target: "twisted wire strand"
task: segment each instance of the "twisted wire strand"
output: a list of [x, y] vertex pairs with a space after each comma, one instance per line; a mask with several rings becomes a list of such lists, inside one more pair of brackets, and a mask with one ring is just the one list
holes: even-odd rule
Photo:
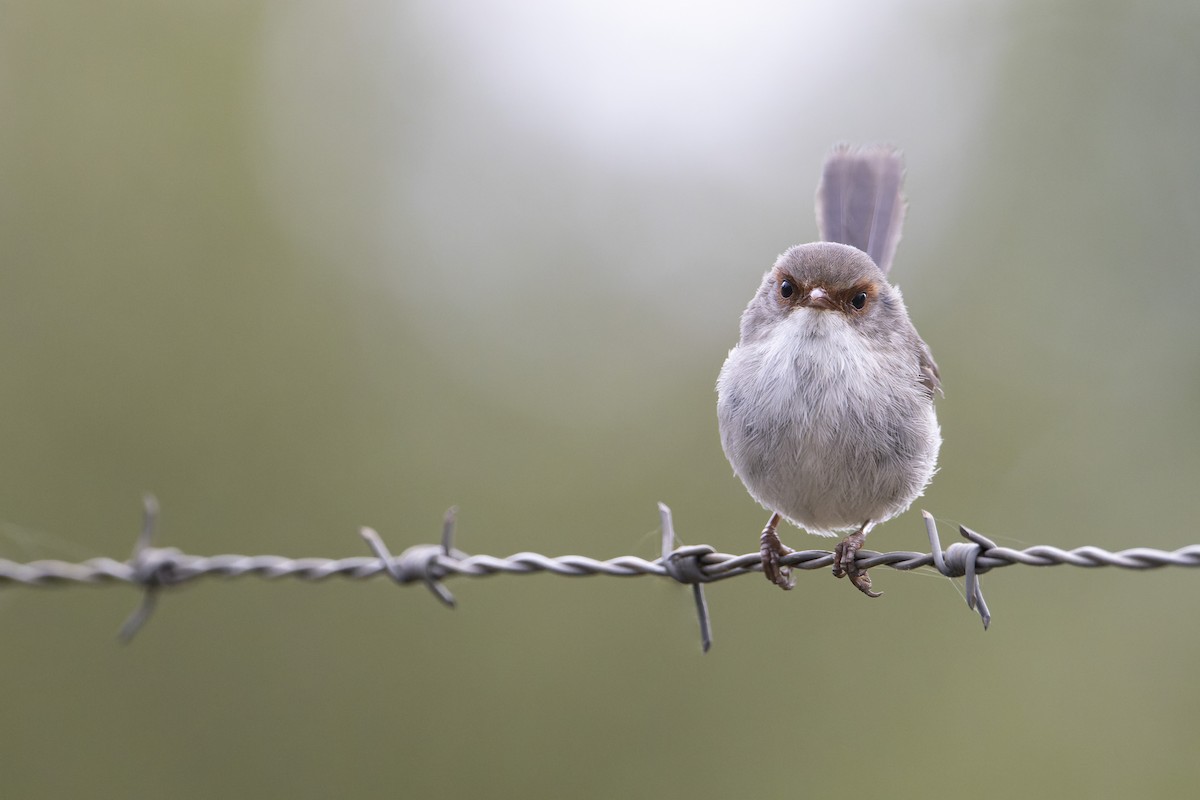
[[[272, 580], [288, 578], [318, 582], [336, 577], [359, 581], [387, 575], [389, 567], [379, 558], [363, 556], [333, 558], [230, 554], [206, 556], [184, 554], [173, 548], [153, 548], [142, 555], [162, 570], [160, 584], [174, 586], [206, 577], [233, 578], [255, 576]], [[486, 577], [500, 574], [525, 575], [546, 572], [566, 577], [609, 576], [614, 577], [669, 576], [660, 558], [650, 561], [632, 555], [603, 560], [579, 555], [548, 556], [530, 552], [521, 552], [505, 557], [477, 554], [439, 555], [430, 568], [436, 580], [457, 576]], [[1041, 566], [1112, 567], [1134, 570], [1148, 570], [1169, 567], [1200, 567], [1200, 543], [1169, 551], [1147, 548], [1135, 548], [1112, 552], [1088, 545], [1068, 550], [1042, 544], [1021, 550], [999, 547], [981, 552], [977, 560], [978, 573], [1013, 565]], [[56, 560], [22, 562], [0, 559], [0, 585], [44, 587], [74, 584], [143, 583], [136, 563], [100, 557], [75, 563]], [[761, 571], [760, 555], [756, 552], [739, 555], [711, 552], [698, 559], [709, 583]], [[902, 571], [935, 565], [932, 554], [908, 551], [881, 553], [864, 549], [857, 554], [861, 568], [884, 566]], [[803, 571], [831, 567], [834, 554], [823, 550], [804, 550], [788, 554], [780, 563]], [[418, 579], [415, 575], [400, 582], [408, 583]]]
[[[455, 576], [525, 575], [545, 572], [560, 576], [665, 577], [693, 587], [705, 651], [712, 642], [703, 584], [763, 571], [759, 552], [736, 555], [718, 552], [706, 545], [676, 547], [670, 508], [659, 504], [663, 533], [662, 556], [653, 560], [627, 555], [603, 560], [574, 554], [555, 557], [524, 551], [505, 557], [466, 553], [453, 547], [455, 509], [446, 514], [441, 545], [416, 545], [393, 557], [377, 533], [365, 527], [360, 534], [376, 555], [333, 558], [230, 554], [205, 556], [187, 554], [175, 548], [159, 548], [151, 545], [158, 506], [151, 496], [145, 498], [145, 521], [131, 558], [123, 562], [103, 556], [77, 563], [43, 559], [24, 563], [0, 559], [0, 586], [58, 587], [75, 584], [129, 583], [144, 588], [143, 602], [122, 628], [121, 638], [128, 641], [146, 621], [155, 606], [158, 590], [213, 576], [229, 578], [252, 576], [273, 580], [288, 578], [318, 582], [337, 577], [359, 581], [384, 576], [400, 584], [423, 582], [443, 602], [453, 607], [454, 598], [440, 581]], [[1200, 543], [1169, 551], [1140, 547], [1111, 552], [1091, 545], [1067, 550], [1042, 544], [1019, 550], [1000, 546], [966, 527], [958, 528], [965, 540], [942, 549], [933, 516], [923, 512], [932, 552], [901, 551], [882, 553], [862, 549], [856, 556], [861, 569], [882, 566], [904, 571], [930, 566], [949, 577], [966, 577], [968, 606], [978, 612], [986, 629], [991, 619], [977, 578], [990, 570], [1013, 565], [1039, 566], [1114, 567], [1133, 570], [1149, 570], [1167, 567], [1200, 567]], [[831, 567], [834, 553], [823, 550], [794, 551], [781, 559], [782, 565], [803, 571]]]

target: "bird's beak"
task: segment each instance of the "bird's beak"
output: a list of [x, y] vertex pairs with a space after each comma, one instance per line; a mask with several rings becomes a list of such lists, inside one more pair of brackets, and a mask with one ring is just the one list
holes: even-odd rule
[[820, 287], [814, 287], [809, 293], [804, 304], [810, 307], [829, 310], [833, 310], [835, 306], [827, 291]]

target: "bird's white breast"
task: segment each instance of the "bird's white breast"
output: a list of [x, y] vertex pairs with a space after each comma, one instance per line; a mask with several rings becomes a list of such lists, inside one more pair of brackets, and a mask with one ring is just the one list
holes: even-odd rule
[[734, 469], [756, 501], [811, 532], [829, 534], [870, 521], [879, 522], [905, 510], [922, 491], [934, 473], [940, 438], [931, 400], [919, 383], [917, 354], [876, 347], [840, 313], [800, 307], [778, 322], [767, 337], [733, 348], [718, 379], [718, 410], [723, 447]]

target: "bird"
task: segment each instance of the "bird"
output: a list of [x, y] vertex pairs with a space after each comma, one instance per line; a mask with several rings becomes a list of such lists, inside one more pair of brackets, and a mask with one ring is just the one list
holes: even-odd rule
[[891, 145], [839, 145], [826, 158], [816, 193], [816, 214], [820, 241], [792, 246], [776, 258], [741, 316], [739, 338], [721, 368], [716, 386], [719, 432], [724, 454], [752, 497], [771, 513], [759, 539], [763, 572], [768, 580], [786, 590], [794, 585], [790, 569], [779, 561], [793, 550], [783, 545], [777, 530], [781, 519], [818, 536], [845, 535], [834, 551], [833, 572], [870, 597], [878, 597], [867, 571], [858, 567], [856, 556], [873, 527], [905, 511], [925, 491], [935, 472], [942, 439], [933, 399], [942, 392], [940, 374], [929, 348], [912, 324], [899, 289], [887, 281], [907, 209], [903, 191], [904, 165], [902, 154]]

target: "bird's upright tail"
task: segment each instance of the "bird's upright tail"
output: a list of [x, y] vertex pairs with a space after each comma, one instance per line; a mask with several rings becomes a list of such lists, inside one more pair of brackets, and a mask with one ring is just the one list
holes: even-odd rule
[[822, 240], [851, 245], [867, 253], [885, 274], [889, 271], [901, 234], [906, 204], [902, 192], [904, 169], [902, 155], [894, 147], [883, 145], [860, 147], [842, 144], [835, 147], [825, 163], [821, 181], [817, 190], [817, 221]]

